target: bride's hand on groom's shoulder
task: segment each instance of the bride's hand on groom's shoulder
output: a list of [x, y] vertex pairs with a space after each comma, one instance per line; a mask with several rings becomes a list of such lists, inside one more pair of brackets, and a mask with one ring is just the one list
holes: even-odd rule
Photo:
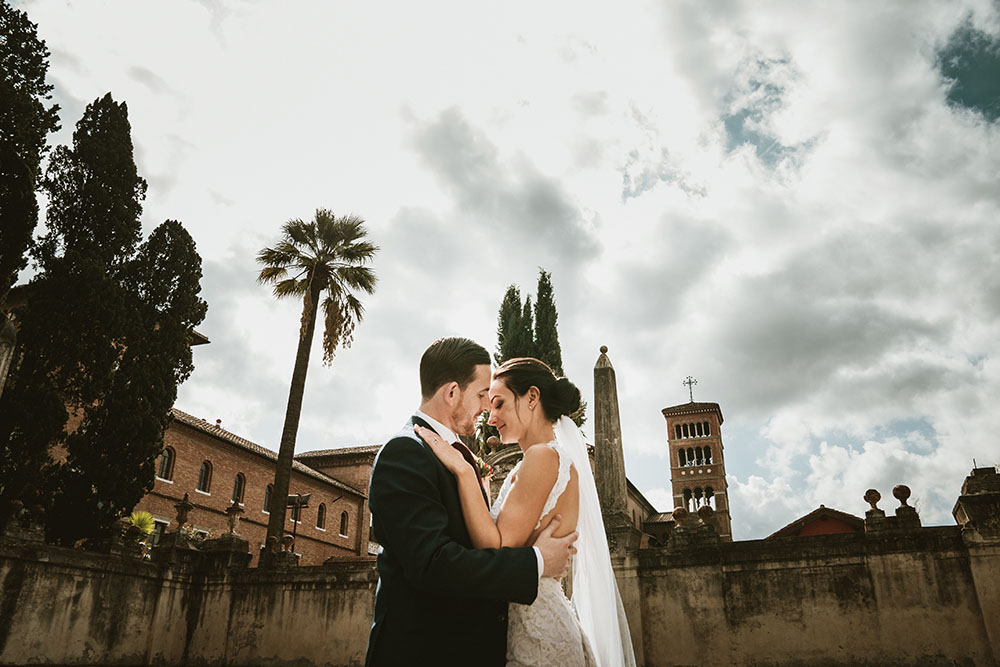
[[417, 435], [428, 444], [432, 451], [449, 471], [454, 474], [467, 470], [472, 470], [460, 452], [454, 447], [442, 438], [434, 431], [419, 425], [414, 425], [414, 430]]

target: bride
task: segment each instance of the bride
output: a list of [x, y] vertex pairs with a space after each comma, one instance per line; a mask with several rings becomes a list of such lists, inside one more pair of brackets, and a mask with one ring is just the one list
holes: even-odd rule
[[465, 521], [475, 548], [519, 547], [531, 544], [557, 514], [560, 518], [556, 537], [578, 530], [577, 554], [572, 565], [572, 603], [566, 598], [559, 580], [544, 577], [539, 583], [537, 599], [530, 605], [510, 603], [506, 659], [508, 667], [633, 667], [635, 662], [628, 628], [612, 569], [596, 488], [585, 445], [578, 427], [567, 417], [580, 407], [580, 391], [567, 378], [556, 378], [549, 366], [534, 358], [509, 359], [495, 371], [489, 393], [491, 412], [489, 423], [497, 428], [503, 443], [518, 443], [524, 456], [506, 478], [491, 511], [485, 507], [479, 478], [460, 452], [423, 427], [414, 428], [457, 480]]

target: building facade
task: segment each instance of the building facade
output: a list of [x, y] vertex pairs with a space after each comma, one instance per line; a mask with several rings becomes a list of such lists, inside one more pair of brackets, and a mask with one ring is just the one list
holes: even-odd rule
[[[152, 513], [157, 526], [152, 539], [155, 545], [166, 530], [175, 530], [176, 505], [186, 494], [193, 505], [188, 523], [192, 532], [210, 539], [227, 531], [228, 520], [225, 510], [236, 501], [243, 510], [239, 531], [251, 544], [252, 566], [258, 563], [260, 547], [265, 543], [269, 514], [268, 509], [278, 454], [216, 425], [174, 408], [172, 421], [164, 434], [164, 450], [157, 463], [154, 487], [134, 508]], [[294, 508], [287, 509], [285, 532], [296, 534], [295, 550], [302, 565], [318, 565], [331, 558], [366, 555], [368, 550], [367, 484], [359, 489], [334, 477], [336, 465], [329, 465], [325, 474], [296, 460], [291, 473], [289, 495], [309, 495], [308, 506], [301, 508], [296, 520]], [[354, 481], [353, 471], [348, 469], [348, 476]]]

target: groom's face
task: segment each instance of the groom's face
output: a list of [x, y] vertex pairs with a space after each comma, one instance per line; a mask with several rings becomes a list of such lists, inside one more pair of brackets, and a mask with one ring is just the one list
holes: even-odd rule
[[488, 393], [491, 377], [491, 370], [489, 365], [484, 364], [476, 366], [475, 374], [473, 379], [460, 394], [452, 415], [455, 433], [459, 435], [473, 435], [475, 431], [475, 422], [478, 417], [489, 408]]

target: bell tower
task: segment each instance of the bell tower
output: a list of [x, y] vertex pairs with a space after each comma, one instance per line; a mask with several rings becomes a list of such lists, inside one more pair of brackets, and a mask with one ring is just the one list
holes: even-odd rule
[[690, 402], [662, 409], [667, 424], [668, 442], [670, 459], [671, 481], [675, 507], [684, 507], [693, 513], [704, 504], [713, 508], [716, 527], [722, 541], [732, 541], [731, 518], [724, 462], [724, 452], [721, 431], [723, 416], [718, 403], [693, 402], [693, 385], [698, 382], [689, 376], [683, 383], [689, 387]]

